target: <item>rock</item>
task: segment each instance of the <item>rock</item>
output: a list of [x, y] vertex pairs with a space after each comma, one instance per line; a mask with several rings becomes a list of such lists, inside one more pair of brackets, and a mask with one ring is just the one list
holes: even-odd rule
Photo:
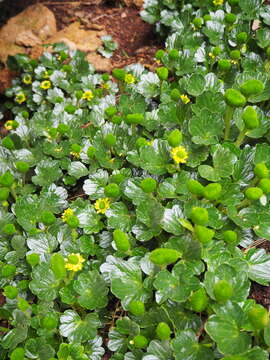
[[14, 55], [18, 53], [25, 53], [26, 51], [25, 47], [27, 47], [39, 44], [51, 36], [56, 32], [56, 20], [54, 15], [48, 8], [41, 4], [37, 4], [28, 7], [22, 12], [9, 20], [0, 30], [0, 60], [4, 62], [6, 61], [8, 55]]
[[18, 46], [19, 45], [27, 47], [32, 47], [38, 45], [39, 45], [42, 43], [39, 37], [37, 37], [31, 30], [27, 30], [25, 31], [20, 33], [16, 38], [15, 42]]
[[102, 57], [101, 55], [95, 53], [91, 53], [87, 55], [86, 59], [95, 67], [96, 71], [105, 72], [110, 72], [112, 69], [112, 64], [110, 59]]
[[54, 15], [48, 8], [41, 4], [37, 4], [28, 7], [22, 12], [8, 21], [6, 25], [4, 25], [0, 31], [0, 38], [9, 42], [15, 43], [18, 35], [26, 31], [31, 31], [38, 37], [42, 40], [46, 40], [47, 38], [51, 36], [57, 31], [56, 26], [56, 20]]
[[57, 33], [53, 36], [48, 39], [46, 43], [51, 43], [64, 42], [71, 48], [86, 52], [92, 52], [97, 50], [102, 44], [101, 36], [105, 35], [105, 32], [101, 31], [97, 31], [85, 30], [80, 28], [80, 22], [75, 22], [70, 25]]
[[137, 8], [141, 8], [143, 6], [144, 0], [124, 0], [125, 5], [127, 6], [131, 6], [135, 5]]

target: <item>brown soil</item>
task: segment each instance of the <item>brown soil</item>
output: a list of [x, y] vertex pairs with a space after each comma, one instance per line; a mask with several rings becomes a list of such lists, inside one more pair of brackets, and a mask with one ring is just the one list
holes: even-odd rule
[[111, 35], [118, 44], [118, 48], [114, 53], [112, 60], [113, 68], [118, 67], [123, 67], [129, 64], [139, 62], [151, 69], [155, 67], [155, 63], [153, 60], [153, 56], [161, 44], [158, 40], [151, 25], [144, 22], [140, 17], [139, 10], [135, 8], [131, 8], [123, 7], [120, 1], [115, 0], [101, 5], [88, 5], [95, 1], [83, 0], [78, 1], [74, 0], [69, 1], [63, 0], [6, 0], [1, 4], [0, 19], [0, 27], [10, 18], [23, 10], [28, 6], [37, 2], [45, 4], [55, 14], [58, 31], [75, 21], [81, 21], [83, 27], [87, 27], [89, 23]]
[[251, 295], [250, 297], [255, 300], [256, 300], [256, 302], [262, 305], [268, 309], [269, 311], [270, 307], [270, 286], [263, 286], [256, 283], [253, 283], [251, 289]]

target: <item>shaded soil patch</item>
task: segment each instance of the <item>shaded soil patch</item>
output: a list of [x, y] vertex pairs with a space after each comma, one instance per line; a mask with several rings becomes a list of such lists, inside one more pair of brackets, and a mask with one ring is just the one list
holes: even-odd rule
[[268, 309], [269, 309], [270, 303], [270, 286], [263, 286], [256, 283], [253, 283], [251, 289], [251, 294], [250, 298], [254, 299], [256, 302], [262, 305]]

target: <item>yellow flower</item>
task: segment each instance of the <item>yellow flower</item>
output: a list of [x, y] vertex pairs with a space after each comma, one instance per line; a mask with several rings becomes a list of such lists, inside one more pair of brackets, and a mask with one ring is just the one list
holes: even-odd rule
[[126, 74], [124, 80], [127, 84], [131, 84], [135, 83], [136, 79], [132, 74]]
[[40, 87], [41, 88], [45, 90], [49, 89], [50, 87], [51, 89], [51, 82], [49, 80], [45, 80], [41, 82]]
[[179, 164], [180, 163], [186, 163], [186, 161], [188, 157], [188, 153], [184, 147], [183, 146], [179, 146], [171, 149], [171, 156], [175, 162], [175, 163]]
[[13, 129], [13, 120], [8, 120], [4, 125], [5, 129], [9, 131]]
[[218, 6], [223, 5], [223, 0], [213, 0], [213, 5]]
[[97, 212], [97, 213], [101, 213], [104, 214], [110, 207], [110, 202], [109, 198], [101, 198], [103, 199], [98, 199], [95, 203], [95, 205], [94, 205]]
[[76, 158], [80, 158], [80, 153], [78, 152], [71, 151], [70, 154], [71, 155], [75, 157]]
[[189, 97], [186, 95], [182, 94], [180, 97], [182, 101], [184, 104], [188, 104], [190, 101]]
[[61, 217], [64, 222], [65, 222], [67, 221], [69, 217], [74, 215], [74, 211], [70, 208], [69, 208], [65, 210], [64, 211]]
[[211, 59], [215, 59], [215, 55], [211, 52], [208, 53], [210, 54], [208, 54]]
[[25, 75], [24, 75], [22, 80], [23, 82], [23, 83], [27, 84], [27, 85], [32, 83], [32, 79], [31, 75], [27, 74]]
[[68, 258], [65, 259], [66, 265], [65, 263], [65, 268], [71, 271], [77, 272], [78, 271], [82, 269], [83, 265], [82, 265], [85, 260], [79, 253], [73, 253], [68, 255]]
[[109, 90], [110, 88], [110, 84], [108, 83], [105, 83], [101, 84], [101, 87], [106, 90]]
[[231, 64], [237, 65], [236, 64], [239, 62], [236, 60], [230, 60]]
[[83, 99], [90, 101], [92, 100], [94, 96], [92, 91], [90, 90], [88, 90], [84, 92], [82, 96], [82, 100]]
[[44, 71], [42, 76], [44, 79], [48, 79], [49, 78], [49, 74], [48, 71]]
[[15, 101], [20, 104], [26, 101], [26, 95], [22, 92], [21, 92], [17, 94], [15, 98]]

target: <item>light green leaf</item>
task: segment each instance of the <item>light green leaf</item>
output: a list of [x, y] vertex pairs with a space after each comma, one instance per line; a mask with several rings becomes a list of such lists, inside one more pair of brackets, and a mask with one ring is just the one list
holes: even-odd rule
[[108, 299], [107, 297], [108, 289], [103, 279], [96, 269], [87, 273], [81, 273], [78, 277], [74, 282], [73, 287], [75, 291], [79, 294], [78, 302], [82, 307], [87, 309], [92, 310], [103, 308], [107, 305]]
[[69, 175], [73, 176], [77, 179], [78, 179], [87, 175], [88, 175], [89, 171], [83, 163], [79, 161], [73, 161], [69, 166], [68, 171]]
[[123, 202], [119, 202], [117, 203], [113, 203], [110, 207], [106, 212], [106, 216], [108, 220], [108, 226], [115, 229], [117, 228], [120, 229], [125, 232], [130, 231], [132, 224], [131, 214], [129, 212], [126, 206]]
[[97, 313], [93, 313], [87, 314], [83, 321], [76, 312], [72, 310], [66, 310], [60, 318], [60, 322], [61, 324], [59, 328], [60, 333], [63, 337], [67, 337], [70, 342], [77, 343], [81, 343], [90, 340], [94, 339], [97, 334], [97, 328], [101, 326]]
[[37, 295], [40, 300], [49, 301], [51, 301], [55, 299], [57, 295], [57, 288], [59, 284], [59, 283], [55, 277], [53, 272], [50, 268], [48, 264], [43, 262], [39, 265], [35, 267], [33, 272], [32, 273], [32, 280], [29, 285], [30, 290], [36, 295]]
[[172, 346], [175, 356], [175, 360], [187, 360], [185, 359], [194, 360], [211, 360], [215, 358], [212, 350], [204, 346], [199, 344], [196, 335], [192, 330], [188, 330], [178, 332], [176, 338], [172, 340]]

